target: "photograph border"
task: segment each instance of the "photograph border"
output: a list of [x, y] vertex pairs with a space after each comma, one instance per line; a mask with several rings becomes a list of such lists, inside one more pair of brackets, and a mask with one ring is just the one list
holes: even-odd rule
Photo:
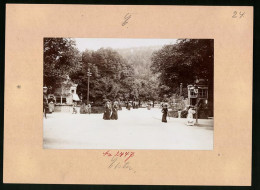
[[[5, 189], [32, 189], [39, 188], [58, 189], [63, 188], [70, 189], [85, 189], [86, 187], [90, 189], [157, 189], [175, 189], [179, 190], [192, 189], [198, 190], [199, 189], [225, 189], [223, 190], [231, 189], [229, 190], [236, 189], [241, 190], [256, 189], [260, 187], [259, 182], [259, 163], [257, 163], [257, 159], [260, 157], [259, 148], [259, 128], [256, 127], [260, 124], [258, 105], [260, 105], [259, 99], [256, 98], [259, 97], [259, 90], [256, 85], [260, 80], [259, 69], [259, 65], [256, 65], [258, 59], [259, 63], [259, 54], [256, 53], [259, 52], [259, 24], [257, 24], [259, 20], [259, 3], [238, 0], [234, 1], [201, 1], [197, 2], [191, 1], [174, 1], [176, 2], [162, 0], [164, 1], [156, 2], [152, 1], [152, 4], [159, 5], [163, 4], [166, 5], [198, 5], [219, 6], [223, 5], [228, 6], [254, 6], [255, 10], [254, 11], [255, 18], [254, 23], [254, 66], [253, 77], [254, 81], [253, 88], [253, 131], [252, 172], [252, 186], [220, 186], [216, 187], [210, 186], [166, 186], [158, 185], [160, 186], [132, 185], [65, 185], [54, 185], [16, 184], [0, 184]], [[5, 3], [45, 3], [50, 4], [54, 3], [59, 4], [84, 4], [84, 1], [74, 1], [70, 0], [64, 1], [51, 0], [45, 1], [40, 0], [38, 1], [10, 1], [6, 0], [8, 1], [1, 2], [1, 25], [1, 29], [2, 33], [0, 41], [1, 52], [0, 57], [2, 61], [0, 65], [1, 87], [0, 92], [1, 96], [0, 107], [4, 108], [4, 88], [4, 71], [5, 67], [3, 63], [4, 63], [5, 57], [4, 49], [5, 45], [5, 30], [4, 26], [5, 20]], [[0, 119], [4, 120], [4, 113], [2, 108], [0, 111]], [[1, 157], [3, 161], [3, 142], [3, 141], [1, 141]], [[137, 4], [141, 2], [139, 2], [128, 1], [125, 5], [133, 4]], [[4, 126], [2, 121], [1, 125], [2, 129], [1, 132], [1, 136], [3, 137]], [[89, 1], [88, 4], [96, 4], [98, 1]], [[108, 2], [100, 1], [99, 0], [98, 4], [105, 4]], [[110, 1], [109, 4], [116, 4], [116, 1]], [[144, 0], [142, 4], [147, 4]], [[3, 169], [3, 163], [2, 161], [1, 166]], [[3, 177], [1, 171], [1, 180]]]

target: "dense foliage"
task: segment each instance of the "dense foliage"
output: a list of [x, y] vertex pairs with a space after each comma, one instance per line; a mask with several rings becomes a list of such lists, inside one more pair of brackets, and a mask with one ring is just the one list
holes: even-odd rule
[[58, 86], [57, 81], [60, 81], [61, 78], [65, 78], [65, 77], [77, 72], [77, 71], [81, 69], [80, 62], [79, 63], [80, 57], [80, 53], [77, 49], [75, 45], [75, 41], [65, 38], [44, 38], [44, 85], [48, 86], [50, 91], [51, 87], [53, 89]]
[[75, 44], [74, 40], [66, 38], [44, 38], [44, 85], [57, 89], [57, 81], [67, 76], [71, 78], [74, 83], [78, 84], [77, 93], [83, 97], [83, 101], [87, 99], [88, 68], [92, 74], [90, 78], [90, 101], [97, 103], [102, 103], [104, 99], [117, 100], [138, 100], [142, 101], [151, 100], [158, 100], [179, 92], [179, 85], [183, 82], [183, 95], [187, 92], [186, 86], [193, 83], [196, 78], [203, 78], [207, 80], [210, 87], [211, 93], [213, 93], [213, 40], [178, 40], [177, 44], [160, 47], [134, 48], [114, 50], [110, 48], [102, 48], [96, 51], [85, 50], [84, 52], [79, 52]]
[[[162, 96], [165, 94], [179, 93], [179, 89], [180, 83], [183, 83], [183, 87], [185, 87], [189, 84], [193, 84], [196, 79], [204, 79], [208, 81], [209, 87], [209, 93], [213, 93], [213, 77], [214, 59], [213, 55], [214, 51], [214, 47], [213, 40], [204, 39], [196, 40], [193, 39], [189, 40], [186, 39], [182, 40], [178, 40], [177, 44], [171, 45], [167, 45], [158, 51], [154, 52], [152, 58], [152, 62], [151, 69], [154, 73], [159, 74], [160, 86], [160, 95]], [[183, 90], [184, 93], [188, 90]]]

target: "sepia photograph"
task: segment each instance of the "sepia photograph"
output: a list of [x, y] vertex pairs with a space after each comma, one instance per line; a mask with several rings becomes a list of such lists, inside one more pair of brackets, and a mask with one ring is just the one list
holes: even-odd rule
[[43, 149], [139, 149], [162, 150], [213, 150], [214, 138], [214, 39], [138, 39], [116, 38], [49, 38], [45, 37], [43, 43]]

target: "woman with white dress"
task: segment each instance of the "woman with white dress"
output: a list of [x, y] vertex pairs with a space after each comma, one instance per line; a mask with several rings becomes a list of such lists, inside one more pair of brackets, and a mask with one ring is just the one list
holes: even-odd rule
[[193, 114], [197, 113], [194, 111], [196, 110], [193, 110], [191, 106], [190, 106], [188, 110], [187, 121], [187, 125], [189, 126], [193, 126], [194, 124]]

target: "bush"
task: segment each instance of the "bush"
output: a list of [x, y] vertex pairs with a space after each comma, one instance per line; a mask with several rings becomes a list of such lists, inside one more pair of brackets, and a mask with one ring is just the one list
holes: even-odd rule
[[209, 111], [206, 109], [202, 109], [198, 111], [200, 112], [199, 113], [198, 118], [201, 119], [208, 119], [209, 115]]
[[187, 110], [183, 110], [181, 113], [181, 118], [187, 118], [188, 112]]
[[169, 111], [168, 114], [169, 118], [170, 117], [178, 118], [178, 111]]
[[100, 114], [100, 113], [104, 113], [105, 109], [104, 107], [98, 106], [100, 107], [95, 106], [91, 108], [91, 113]]

